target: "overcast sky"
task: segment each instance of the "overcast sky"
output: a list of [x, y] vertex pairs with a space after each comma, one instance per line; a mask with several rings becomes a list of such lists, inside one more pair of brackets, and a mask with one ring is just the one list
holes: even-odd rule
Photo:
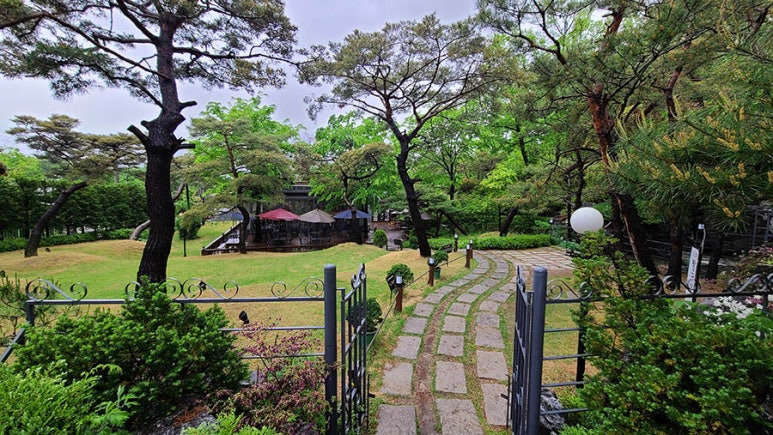
[[[305, 47], [314, 44], [325, 44], [330, 41], [339, 41], [356, 29], [368, 32], [380, 30], [385, 23], [418, 19], [434, 12], [442, 22], [451, 22], [460, 20], [475, 14], [475, 0], [285, 0], [287, 17], [298, 27], [297, 35], [300, 46]], [[27, 79], [11, 80], [0, 78], [0, 147], [18, 147], [5, 132], [12, 124], [9, 119], [17, 115], [30, 115], [43, 119], [55, 113], [62, 113], [81, 120], [79, 130], [83, 132], [105, 134], [125, 131], [130, 124], [139, 125], [139, 121], [154, 118], [159, 111], [155, 106], [134, 100], [124, 90], [110, 89], [93, 91], [87, 94], [74, 96], [66, 101], [53, 99], [47, 83], [39, 80]], [[305, 96], [320, 92], [314, 88], [298, 84], [293, 76], [288, 76], [286, 85], [283, 89], [263, 88], [263, 103], [276, 105], [276, 118], [306, 126], [305, 138], [311, 138], [316, 128], [326, 124], [326, 119], [330, 112], [324, 113], [315, 121], [310, 120], [306, 111], [307, 107], [303, 100]], [[181, 100], [196, 100], [199, 104], [182, 112], [189, 119], [196, 116], [209, 101], [229, 102], [232, 97], [250, 95], [223, 90], [205, 91], [194, 86], [185, 85], [180, 92]], [[178, 136], [187, 136], [187, 124], [177, 129]]]

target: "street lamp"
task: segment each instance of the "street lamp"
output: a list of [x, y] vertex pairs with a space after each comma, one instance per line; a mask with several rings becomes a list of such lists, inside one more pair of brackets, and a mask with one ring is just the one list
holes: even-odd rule
[[594, 232], [600, 230], [603, 226], [604, 222], [602, 214], [594, 208], [590, 207], [581, 207], [573, 212], [570, 218], [570, 225], [574, 231], [579, 234], [583, 234], [587, 232]]

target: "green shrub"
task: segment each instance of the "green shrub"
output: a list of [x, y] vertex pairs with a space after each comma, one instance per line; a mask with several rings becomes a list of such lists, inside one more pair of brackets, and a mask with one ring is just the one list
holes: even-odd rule
[[26, 246], [27, 240], [23, 238], [9, 238], [0, 240], [0, 252], [6, 252], [24, 249]]
[[176, 224], [179, 234], [180, 239], [193, 240], [199, 237], [198, 232], [204, 222], [203, 212], [198, 209], [191, 209], [182, 214], [181, 216], [176, 219]]
[[584, 416], [584, 426], [603, 433], [764, 433], [772, 427], [761, 418], [761, 406], [773, 387], [773, 319], [759, 311], [742, 319], [731, 313], [707, 315], [708, 306], [673, 302], [664, 298], [648, 299], [640, 298], [650, 290], [645, 283], [646, 271], [611, 248], [611, 241], [602, 233], [583, 236], [581, 257], [576, 258], [576, 277], [591, 284], [591, 288], [608, 296], [601, 304], [593, 305], [589, 316], [576, 319], [586, 329], [586, 351], [597, 355], [592, 364], [598, 371], [578, 393], [589, 410]]
[[414, 278], [414, 275], [410, 267], [405, 264], [401, 263], [397, 263], [392, 266], [388, 271], [386, 275], [387, 277], [397, 275], [402, 275], [404, 284], [408, 284], [412, 282]]
[[117, 229], [103, 232], [100, 239], [111, 240], [125, 240], [129, 238], [134, 230], [131, 228], [125, 228], [121, 229]]
[[53, 361], [65, 361], [61, 374], [69, 381], [75, 381], [98, 366], [107, 364], [119, 366], [122, 372], [101, 372], [94, 392], [99, 400], [108, 400], [119, 385], [125, 385], [128, 392], [138, 396], [138, 407], [133, 414], [130, 424], [136, 428], [156, 418], [171, 413], [179, 403], [192, 397], [201, 397], [218, 389], [234, 387], [246, 377], [246, 369], [232, 345], [236, 337], [223, 333], [218, 329], [228, 325], [224, 313], [218, 306], [203, 312], [192, 306], [180, 304], [171, 300], [154, 284], [147, 284], [138, 290], [136, 298], [124, 305], [119, 316], [101, 310], [90, 316], [60, 319], [53, 328], [30, 328], [26, 345], [18, 349], [18, 360], [14, 366], [21, 370], [37, 367], [50, 367]]
[[386, 246], [388, 241], [387, 240], [387, 235], [385, 231], [380, 229], [379, 229], [374, 232], [373, 237], [373, 244], [378, 247], [382, 248]]
[[[485, 250], [514, 250], [535, 248], [551, 245], [551, 238], [549, 234], [517, 234], [512, 236], [500, 237], [472, 237], [474, 249]], [[449, 238], [437, 238], [435, 239], [430, 239], [430, 247], [434, 249], [439, 249], [449, 244], [453, 244], [453, 239]], [[466, 245], [468, 238], [464, 238], [464, 242], [459, 241], [461, 250]]]
[[0, 433], [39, 434], [89, 433], [100, 434], [114, 433], [121, 428], [128, 416], [125, 408], [132, 406], [131, 396], [124, 395], [121, 389], [112, 391], [113, 396], [117, 393], [117, 400], [100, 403], [96, 401], [93, 392], [97, 379], [90, 377], [68, 382], [62, 377], [48, 374], [40, 368], [14, 373], [10, 366], [0, 365]]
[[434, 252], [433, 256], [435, 264], [438, 266], [443, 262], [447, 262], [449, 257], [447, 252], [443, 250], [438, 250]]
[[411, 249], [417, 249], [418, 247], [418, 241], [417, 237], [413, 234], [410, 234], [408, 238], [404, 245], [404, 247]]

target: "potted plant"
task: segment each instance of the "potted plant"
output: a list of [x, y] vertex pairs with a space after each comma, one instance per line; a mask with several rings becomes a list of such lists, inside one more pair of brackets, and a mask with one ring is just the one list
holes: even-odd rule
[[440, 273], [441, 269], [440, 265], [442, 261], [448, 262], [448, 253], [443, 250], [438, 250], [434, 252], [433, 257], [435, 266], [434, 273], [434, 278], [439, 279], [440, 277]]
[[383, 313], [379, 303], [376, 299], [371, 297], [364, 303], [360, 303], [348, 312], [347, 319], [351, 325], [356, 327], [356, 322], [364, 313], [366, 330], [367, 333], [375, 333], [378, 327], [378, 324], [383, 321], [382, 315]]

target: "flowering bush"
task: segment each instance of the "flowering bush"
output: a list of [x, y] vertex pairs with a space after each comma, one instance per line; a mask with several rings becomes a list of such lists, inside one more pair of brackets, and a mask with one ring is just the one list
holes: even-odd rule
[[328, 371], [324, 361], [317, 359], [307, 359], [300, 356], [319, 344], [307, 331], [287, 333], [279, 335], [270, 329], [275, 325], [247, 325], [241, 334], [250, 342], [243, 349], [245, 353], [257, 357], [262, 367], [258, 369], [256, 383], [233, 394], [229, 391], [221, 391], [216, 395], [220, 400], [216, 407], [219, 413], [232, 413], [243, 416], [241, 425], [272, 428], [283, 433], [323, 433], [326, 425], [326, 412], [328, 407], [323, 390], [324, 381]]

